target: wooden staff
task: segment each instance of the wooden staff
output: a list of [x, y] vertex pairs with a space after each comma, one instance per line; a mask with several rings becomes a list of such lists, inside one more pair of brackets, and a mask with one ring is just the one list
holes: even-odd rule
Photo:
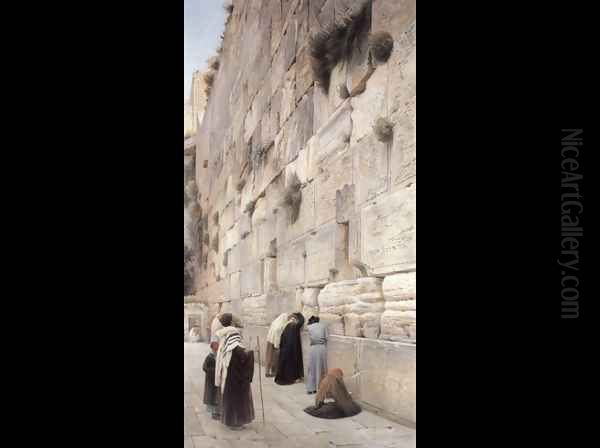
[[257, 336], [257, 350], [258, 354], [259, 374], [259, 383], [261, 402], [263, 425], [265, 424], [264, 405], [263, 398], [262, 383], [261, 366], [260, 347], [260, 343], [259, 336]]

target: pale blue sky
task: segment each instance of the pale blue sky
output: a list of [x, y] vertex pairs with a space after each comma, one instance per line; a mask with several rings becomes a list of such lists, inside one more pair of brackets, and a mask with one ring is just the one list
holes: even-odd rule
[[198, 69], [203, 70], [206, 66], [206, 60], [215, 54], [219, 41], [220, 36], [223, 32], [226, 13], [223, 7], [225, 1], [221, 0], [184, 0], [184, 97], [187, 98], [190, 94], [191, 78], [193, 71]]

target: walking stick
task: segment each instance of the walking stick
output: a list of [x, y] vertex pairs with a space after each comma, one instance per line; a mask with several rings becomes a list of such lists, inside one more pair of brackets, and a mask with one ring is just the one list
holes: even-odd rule
[[258, 354], [259, 374], [259, 383], [261, 402], [263, 425], [265, 424], [264, 407], [263, 397], [262, 384], [261, 366], [260, 347], [260, 343], [259, 336], [257, 336], [257, 350]]

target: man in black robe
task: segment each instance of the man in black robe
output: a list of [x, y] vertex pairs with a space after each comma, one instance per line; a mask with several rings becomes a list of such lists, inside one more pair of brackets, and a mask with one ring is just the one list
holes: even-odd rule
[[280, 385], [290, 385], [304, 378], [301, 338], [301, 330], [304, 323], [304, 316], [300, 313], [293, 313], [294, 321], [288, 324], [282, 334], [281, 339], [277, 373], [275, 378], [275, 382]]
[[216, 362], [215, 355], [218, 348], [218, 343], [213, 341], [210, 345], [211, 351], [206, 358], [203, 365], [203, 369], [205, 373], [205, 384], [203, 401], [207, 408], [207, 410], [211, 415], [213, 419], [220, 419], [219, 408], [219, 394], [220, 396], [219, 388], [215, 386], [215, 368]]
[[254, 356], [252, 351], [246, 351], [241, 342], [241, 335], [235, 327], [228, 326], [217, 332], [220, 344], [216, 365], [215, 384], [222, 384], [221, 409], [221, 422], [232, 429], [240, 429], [243, 425], [251, 422], [255, 417], [252, 395], [250, 384], [253, 378], [254, 368]]

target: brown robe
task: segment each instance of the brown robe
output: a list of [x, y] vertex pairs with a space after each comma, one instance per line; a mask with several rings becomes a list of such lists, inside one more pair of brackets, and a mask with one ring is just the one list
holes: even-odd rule
[[254, 356], [253, 351], [248, 351], [238, 346], [233, 351], [227, 372], [227, 376], [222, 397], [221, 414], [221, 422], [228, 426], [235, 427], [250, 423], [255, 417], [252, 395], [250, 384], [252, 382], [254, 370]]
[[[343, 381], [340, 369], [333, 369], [335, 372], [330, 371], [326, 377], [321, 382], [315, 400], [315, 406], [307, 407], [304, 411], [311, 415], [319, 418], [334, 419], [348, 417], [355, 415], [361, 412], [360, 406], [354, 402], [347, 390]], [[325, 403], [325, 399], [334, 399], [333, 403]]]

